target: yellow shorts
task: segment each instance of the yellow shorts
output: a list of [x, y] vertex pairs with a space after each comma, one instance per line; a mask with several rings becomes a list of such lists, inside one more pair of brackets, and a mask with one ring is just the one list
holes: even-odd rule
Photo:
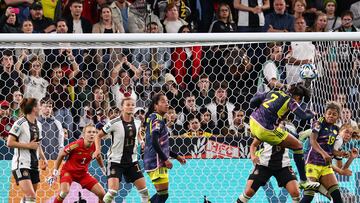
[[277, 145], [281, 143], [282, 141], [286, 139], [289, 133], [283, 129], [279, 127], [273, 130], [269, 130], [265, 128], [261, 125], [254, 119], [251, 116], [250, 121], [250, 127], [251, 135], [256, 138], [263, 142], [265, 142], [271, 145]]
[[306, 170], [306, 176], [309, 178], [316, 178], [314, 179], [319, 180], [321, 176], [324, 176], [330, 174], [334, 174], [334, 172], [331, 166], [331, 165], [326, 166], [322, 166], [311, 164], [306, 164], [305, 168]]
[[164, 167], [162, 167], [150, 172], [148, 172], [148, 174], [151, 180], [154, 185], [168, 183], [169, 181], [168, 168]]

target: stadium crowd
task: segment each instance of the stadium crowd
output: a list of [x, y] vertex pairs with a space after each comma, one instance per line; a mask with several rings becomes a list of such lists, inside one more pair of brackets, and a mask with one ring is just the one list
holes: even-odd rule
[[[333, 51], [318, 43], [263, 43], [220, 46], [197, 46], [181, 48], [159, 47], [132, 49], [109, 48], [101, 49], [1, 49], [0, 87], [1, 137], [6, 139], [12, 123], [21, 116], [19, 105], [22, 98], [34, 97], [41, 102], [41, 115], [39, 119], [43, 126], [43, 132], [47, 137], [42, 141], [44, 146], [54, 146], [46, 152], [47, 158], [55, 159], [59, 149], [64, 146], [63, 138], [78, 138], [83, 127], [92, 123], [99, 129], [109, 120], [119, 115], [121, 102], [124, 97], [131, 97], [137, 102], [136, 117], [144, 122], [144, 115], [154, 93], [163, 91], [169, 100], [171, 108], [166, 116], [167, 124], [172, 136], [192, 137], [203, 136], [235, 136], [249, 139], [249, 128], [247, 123], [251, 112], [249, 101], [256, 92], [277, 87], [265, 71], [274, 66], [281, 76], [276, 79], [285, 85], [300, 81], [297, 71], [302, 64], [314, 63], [324, 69], [324, 79], [319, 79], [322, 83], [317, 85], [326, 86], [328, 95], [324, 100], [335, 99], [341, 102], [344, 108], [340, 123], [351, 123], [356, 129], [359, 121], [359, 76], [357, 56], [357, 44], [342, 43], [342, 50]], [[302, 0], [247, 0], [154, 0], [150, 1], [138, 0], [70, 0], [66, 1], [5, 0], [0, 2], [0, 33], [164, 33], [221, 32], [357, 32], [360, 25], [360, 1], [352, 0], [343, 1], [327, 0], [308, 1]], [[303, 54], [304, 50], [313, 50], [305, 56]], [[339, 79], [334, 83], [328, 77]], [[318, 61], [323, 56], [327, 56], [326, 60]]]

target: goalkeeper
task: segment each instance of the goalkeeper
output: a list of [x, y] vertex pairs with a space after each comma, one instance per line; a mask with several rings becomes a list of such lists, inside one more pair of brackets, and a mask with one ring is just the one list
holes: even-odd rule
[[[55, 199], [53, 203], [61, 203], [65, 198], [69, 192], [71, 183], [74, 181], [78, 183], [83, 187], [97, 195], [101, 203], [106, 192], [96, 179], [88, 173], [88, 167], [92, 159], [92, 155], [95, 151], [95, 146], [94, 142], [95, 136], [97, 132], [96, 128], [92, 125], [86, 125], [83, 130], [83, 137], [71, 143], [64, 148], [60, 153], [55, 163], [55, 168], [53, 171], [53, 175], [46, 180], [51, 186], [59, 174], [58, 170], [64, 157], [67, 156], [69, 157], [62, 168], [60, 175], [60, 186], [61, 190]], [[96, 158], [104, 174], [105, 172], [105, 168], [101, 157]]]

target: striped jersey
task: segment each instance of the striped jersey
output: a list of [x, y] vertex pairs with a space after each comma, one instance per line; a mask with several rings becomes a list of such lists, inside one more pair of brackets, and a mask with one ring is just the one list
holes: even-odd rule
[[122, 165], [130, 165], [135, 162], [137, 162], [137, 149], [138, 143], [137, 134], [140, 132], [141, 122], [140, 120], [135, 119], [130, 122], [126, 122], [120, 117], [118, 117], [109, 121], [102, 129], [105, 134], [107, 134], [107, 137], [111, 139], [112, 144], [107, 154], [108, 162], [118, 163]]
[[[265, 25], [265, 20], [264, 13], [262, 12], [255, 14], [251, 12], [238, 10], [238, 26], [256, 27]], [[249, 7], [254, 8], [257, 6], [261, 7], [262, 5], [263, 7], [263, 0], [240, 0], [241, 4]]]
[[264, 143], [264, 147], [259, 157], [260, 163], [260, 165], [265, 166], [273, 170], [275, 170], [290, 166], [290, 164], [289, 149], [285, 148], [283, 148], [277, 145], [273, 146], [267, 143]]
[[[42, 140], [42, 128], [41, 124], [37, 119], [35, 123], [30, 122], [24, 117], [23, 117], [16, 121], [10, 130], [9, 134], [15, 137], [19, 143], [29, 143], [34, 140], [38, 142]], [[39, 155], [37, 150], [24, 149], [20, 148], [14, 148], [14, 155], [12, 161], [12, 170], [21, 169], [21, 168], [32, 169], [38, 170], [38, 165]]]

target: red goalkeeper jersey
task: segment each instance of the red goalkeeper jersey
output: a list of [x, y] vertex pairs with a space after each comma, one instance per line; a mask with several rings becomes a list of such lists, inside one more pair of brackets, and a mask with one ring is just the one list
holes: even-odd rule
[[92, 159], [92, 155], [95, 151], [95, 144], [93, 143], [90, 147], [86, 147], [84, 143], [84, 139], [80, 137], [80, 139], [71, 143], [64, 148], [64, 152], [68, 154], [68, 158], [63, 167], [62, 166], [62, 170], [65, 170], [70, 173], [78, 173], [76, 174], [87, 172], [88, 170], [88, 166]]

